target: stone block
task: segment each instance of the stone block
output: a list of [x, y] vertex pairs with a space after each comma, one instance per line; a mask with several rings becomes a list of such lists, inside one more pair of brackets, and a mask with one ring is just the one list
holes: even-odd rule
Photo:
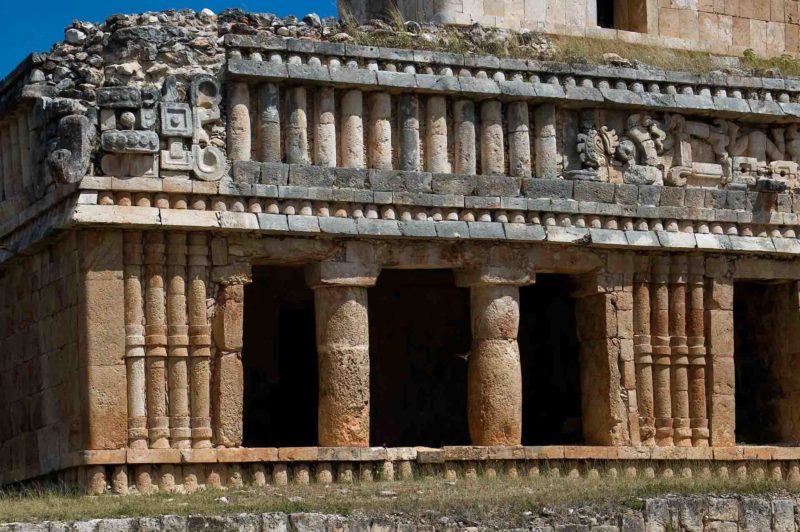
[[663, 187], [661, 193], [660, 201], [659, 205], [663, 207], [680, 207], [684, 206], [685, 192], [685, 188], [671, 187]]
[[433, 174], [432, 179], [432, 191], [437, 194], [449, 194], [466, 196], [474, 194], [477, 178], [476, 176], [452, 174]]
[[318, 220], [321, 232], [335, 234], [347, 234], [354, 235], [358, 234], [355, 220], [351, 218], [327, 217], [320, 217]]
[[520, 192], [520, 182], [518, 178], [503, 176], [489, 176], [481, 175], [477, 177], [476, 188], [476, 194], [480, 196], [517, 196]]
[[314, 216], [307, 216], [295, 215], [293, 216], [288, 216], [287, 218], [290, 231], [293, 231], [307, 233], [320, 233], [320, 227], [318, 218]]
[[661, 199], [661, 194], [664, 187], [648, 185], [639, 185], [639, 192], [638, 203], [642, 205], [649, 205], [656, 206], [660, 205]]
[[639, 187], [634, 185], [621, 184], [623, 185], [616, 185], [615, 190], [615, 196], [614, 200], [617, 204], [630, 205], [635, 205], [638, 203]]
[[573, 195], [573, 181], [558, 179], [527, 178], [523, 180], [524, 196], [531, 198], [562, 199], [572, 199]]
[[402, 236], [397, 221], [392, 220], [374, 219], [361, 218], [357, 220], [357, 227], [359, 235], [380, 236]]
[[270, 214], [261, 213], [257, 215], [260, 229], [267, 231], [288, 231], [289, 229], [287, 217], [286, 215]]
[[398, 226], [403, 236], [409, 237], [424, 238], [436, 237], [435, 222], [429, 221], [407, 220], [409, 221], [399, 221]]
[[457, 239], [469, 238], [469, 229], [467, 222], [457, 221], [442, 221], [435, 224], [437, 236], [441, 238]]
[[289, 170], [289, 165], [277, 163], [260, 163], [261, 169], [261, 173], [259, 183], [265, 185], [269, 185], [284, 186], [288, 184]]
[[743, 532], [751, 532], [772, 530], [772, 513], [769, 501], [762, 498], [747, 497], [742, 499], [740, 513], [739, 530]]
[[288, 182], [290, 186], [303, 187], [333, 187], [335, 180], [333, 169], [325, 167], [300, 165], [290, 165]]
[[614, 203], [615, 188], [614, 184], [588, 181], [574, 181], [574, 193], [573, 198], [578, 201], [589, 201], [601, 203]]
[[366, 187], [369, 180], [369, 170], [363, 169], [341, 168], [337, 168], [334, 170], [335, 176], [334, 186], [342, 188], [362, 189]]

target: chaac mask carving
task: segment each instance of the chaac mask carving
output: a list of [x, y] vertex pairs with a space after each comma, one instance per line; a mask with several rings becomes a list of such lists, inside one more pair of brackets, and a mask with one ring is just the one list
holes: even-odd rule
[[176, 79], [171, 76], [166, 79], [162, 90], [161, 123], [161, 133], [167, 148], [161, 151], [162, 176], [182, 176], [190, 172], [198, 179], [206, 181], [218, 181], [226, 170], [226, 157], [222, 150], [212, 144], [206, 127], [220, 119], [221, 90], [217, 79], [207, 75], [200, 75], [193, 78], [190, 89], [190, 104], [179, 101]]
[[160, 92], [154, 88], [113, 87], [98, 89], [98, 105], [100, 112], [102, 158], [101, 167], [104, 174], [116, 177], [170, 177], [193, 178], [205, 181], [218, 181], [225, 172], [227, 163], [224, 151], [212, 145], [207, 128], [220, 119], [221, 89], [216, 79], [206, 74], [193, 77], [189, 88], [188, 103], [179, 88], [176, 78], [172, 75], [166, 79]]
[[800, 127], [796, 124], [783, 127], [756, 125], [741, 126], [731, 121], [718, 118], [710, 123], [702, 119], [667, 113], [659, 120], [646, 113], [623, 116], [619, 113], [606, 113], [602, 116], [592, 111], [584, 111], [581, 116], [579, 130], [575, 132], [575, 155], [563, 177], [570, 179], [583, 179], [623, 183], [714, 188], [722, 187], [759, 190], [773, 192], [798, 187], [798, 164], [800, 160]]

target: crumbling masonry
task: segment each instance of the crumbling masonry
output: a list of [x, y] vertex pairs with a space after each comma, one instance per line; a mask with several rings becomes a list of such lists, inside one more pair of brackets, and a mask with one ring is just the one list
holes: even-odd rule
[[48, 477], [79, 485], [91, 493], [190, 490], [203, 486], [408, 478], [417, 473], [442, 476], [529, 475], [735, 476], [800, 481], [800, 384], [795, 376], [800, 349], [800, 195], [800, 84], [797, 80], [625, 69], [367, 47], [321, 40], [276, 37], [255, 15], [172, 12], [109, 19], [103, 26], [75, 26], [50, 54], [31, 57], [3, 82], [0, 104], [0, 485]]

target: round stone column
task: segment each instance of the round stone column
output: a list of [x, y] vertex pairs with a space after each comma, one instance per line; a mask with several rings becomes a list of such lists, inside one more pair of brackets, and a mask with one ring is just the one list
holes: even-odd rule
[[519, 305], [519, 287], [530, 283], [530, 277], [527, 273], [490, 269], [479, 272], [459, 273], [457, 282], [461, 286], [469, 286], [471, 290], [472, 346], [469, 358], [468, 379], [468, 418], [471, 443], [477, 446], [515, 446], [521, 444], [522, 426], [522, 381], [519, 348], [517, 340], [520, 316]]
[[368, 447], [370, 430], [370, 371], [368, 303], [368, 287], [374, 285], [377, 276], [360, 276], [360, 265], [334, 263], [314, 265], [307, 270], [307, 280], [315, 294], [316, 333], [319, 375], [318, 442], [320, 447]]

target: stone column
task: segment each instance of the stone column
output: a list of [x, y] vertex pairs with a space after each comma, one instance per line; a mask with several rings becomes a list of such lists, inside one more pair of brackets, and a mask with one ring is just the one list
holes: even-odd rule
[[530, 125], [529, 110], [527, 102], [510, 102], [508, 106], [509, 153], [510, 171], [510, 175], [520, 178], [531, 177], [531, 156]]
[[186, 270], [187, 260], [187, 235], [182, 232], [169, 232], [167, 238], [167, 289], [168, 367], [169, 402], [171, 444], [173, 448], [191, 448], [191, 439], [189, 403], [188, 334], [186, 292], [187, 274]]
[[450, 173], [450, 168], [448, 149], [447, 116], [447, 101], [445, 97], [439, 96], [432, 96], [428, 98], [427, 107], [427, 131], [426, 164], [428, 171], [434, 173]]
[[653, 352], [650, 333], [651, 306], [649, 262], [648, 257], [639, 257], [639, 263], [634, 278], [634, 350], [637, 380], [637, 396], [639, 416], [640, 438], [643, 444], [649, 446], [655, 445], [655, 427], [654, 404], [653, 375]]
[[288, 122], [286, 130], [286, 155], [288, 164], [295, 164], [306, 165], [310, 164], [309, 158], [308, 141], [307, 98], [307, 91], [305, 87], [294, 87], [287, 90], [287, 104]]
[[142, 271], [142, 232], [130, 231], [124, 234], [125, 323], [126, 333], [126, 368], [128, 419], [128, 447], [135, 449], [147, 449], [147, 437], [145, 355], [145, 334], [141, 277]]
[[471, 291], [472, 334], [473, 340], [469, 359], [468, 378], [468, 415], [471, 444], [479, 446], [520, 445], [522, 430], [522, 382], [519, 349], [517, 338], [519, 326], [519, 286], [531, 283], [531, 276], [527, 272], [501, 268], [487, 268], [477, 271], [458, 272], [457, 285], [469, 287]]
[[282, 162], [282, 148], [280, 114], [280, 96], [279, 85], [272, 83], [266, 83], [258, 86], [259, 116], [259, 160], [263, 162], [278, 163]]
[[167, 334], [164, 285], [164, 257], [165, 249], [163, 233], [153, 231], [145, 234], [145, 273], [146, 277], [145, 330], [147, 377], [147, 412], [150, 447], [157, 449], [169, 448], [169, 422], [167, 408], [166, 348], [167, 342]]
[[482, 103], [481, 110], [481, 147], [482, 173], [485, 175], [505, 175], [506, 171], [505, 164], [505, 157], [504, 136], [502, 114], [502, 104], [498, 101], [489, 100]]
[[250, 102], [249, 89], [247, 83], [237, 82], [231, 82], [228, 86], [228, 158], [235, 161], [240, 160], [246, 161], [251, 159], [251, 143]]
[[652, 346], [653, 354], [654, 404], [656, 435], [656, 445], [661, 446], [673, 446], [673, 433], [670, 366], [671, 362], [671, 353], [669, 333], [669, 282], [670, 262], [667, 256], [654, 257], [651, 291], [652, 302], [651, 307]]
[[477, 171], [476, 138], [476, 128], [475, 103], [469, 100], [461, 100], [456, 103], [454, 108], [455, 122], [455, 173], [467, 175], [475, 175]]
[[310, 266], [307, 270], [307, 280], [315, 295], [316, 331], [319, 371], [318, 436], [320, 447], [369, 447], [370, 419], [370, 384], [368, 287], [374, 286], [377, 276], [375, 271], [365, 271], [362, 265], [339, 263], [322, 263]]
[[399, 119], [400, 123], [399, 154], [399, 162], [400, 170], [409, 171], [418, 171], [420, 167], [420, 145], [419, 101], [417, 96], [412, 94], [403, 94], [399, 96]]
[[249, 282], [249, 276], [242, 275], [221, 281], [218, 296], [213, 331], [217, 352], [213, 370], [213, 415], [214, 441], [217, 446], [231, 448], [240, 447], [242, 443], [243, 399], [243, 368], [241, 359], [243, 344], [244, 285]]
[[337, 167], [337, 141], [335, 116], [336, 112], [335, 107], [335, 93], [333, 88], [329, 87], [322, 87], [317, 90], [316, 101], [317, 129], [315, 139], [315, 163], [320, 166], [329, 167]]
[[202, 233], [191, 233], [189, 237], [188, 260], [188, 296], [187, 300], [189, 331], [190, 391], [192, 448], [211, 448], [212, 431], [211, 426], [211, 410], [210, 406], [211, 376], [210, 362], [211, 332], [207, 315], [207, 292], [206, 288], [209, 250], [207, 236]]
[[704, 447], [709, 446], [709, 434], [707, 414], [706, 385], [705, 308], [704, 299], [705, 281], [705, 258], [701, 255], [693, 255], [689, 261], [689, 285], [687, 323], [689, 366], [689, 401], [693, 446]]
[[707, 280], [706, 296], [706, 329], [709, 369], [710, 434], [712, 447], [724, 447], [736, 445], [735, 430], [735, 379], [733, 325], [733, 279], [722, 274]]
[[554, 104], [543, 104], [536, 107], [534, 114], [534, 121], [535, 133], [534, 137], [536, 162], [535, 167], [537, 177], [548, 179], [555, 179], [558, 177], [557, 172], [557, 166], [558, 154], [556, 134], [556, 110]]
[[674, 437], [675, 446], [691, 446], [691, 438], [692, 434], [689, 416], [688, 353], [686, 330], [686, 286], [688, 266], [686, 256], [680, 255], [672, 257], [669, 297], [669, 317], [670, 343], [672, 356], [671, 367], [672, 378], [671, 382]]
[[341, 154], [342, 166], [348, 168], [365, 168], [363, 121], [363, 93], [358, 90], [349, 90], [343, 95], [341, 104], [342, 124]]
[[370, 164], [371, 169], [392, 170], [392, 128], [391, 124], [392, 114], [391, 96], [387, 93], [381, 92], [375, 92], [369, 95], [369, 143], [368, 147]]

